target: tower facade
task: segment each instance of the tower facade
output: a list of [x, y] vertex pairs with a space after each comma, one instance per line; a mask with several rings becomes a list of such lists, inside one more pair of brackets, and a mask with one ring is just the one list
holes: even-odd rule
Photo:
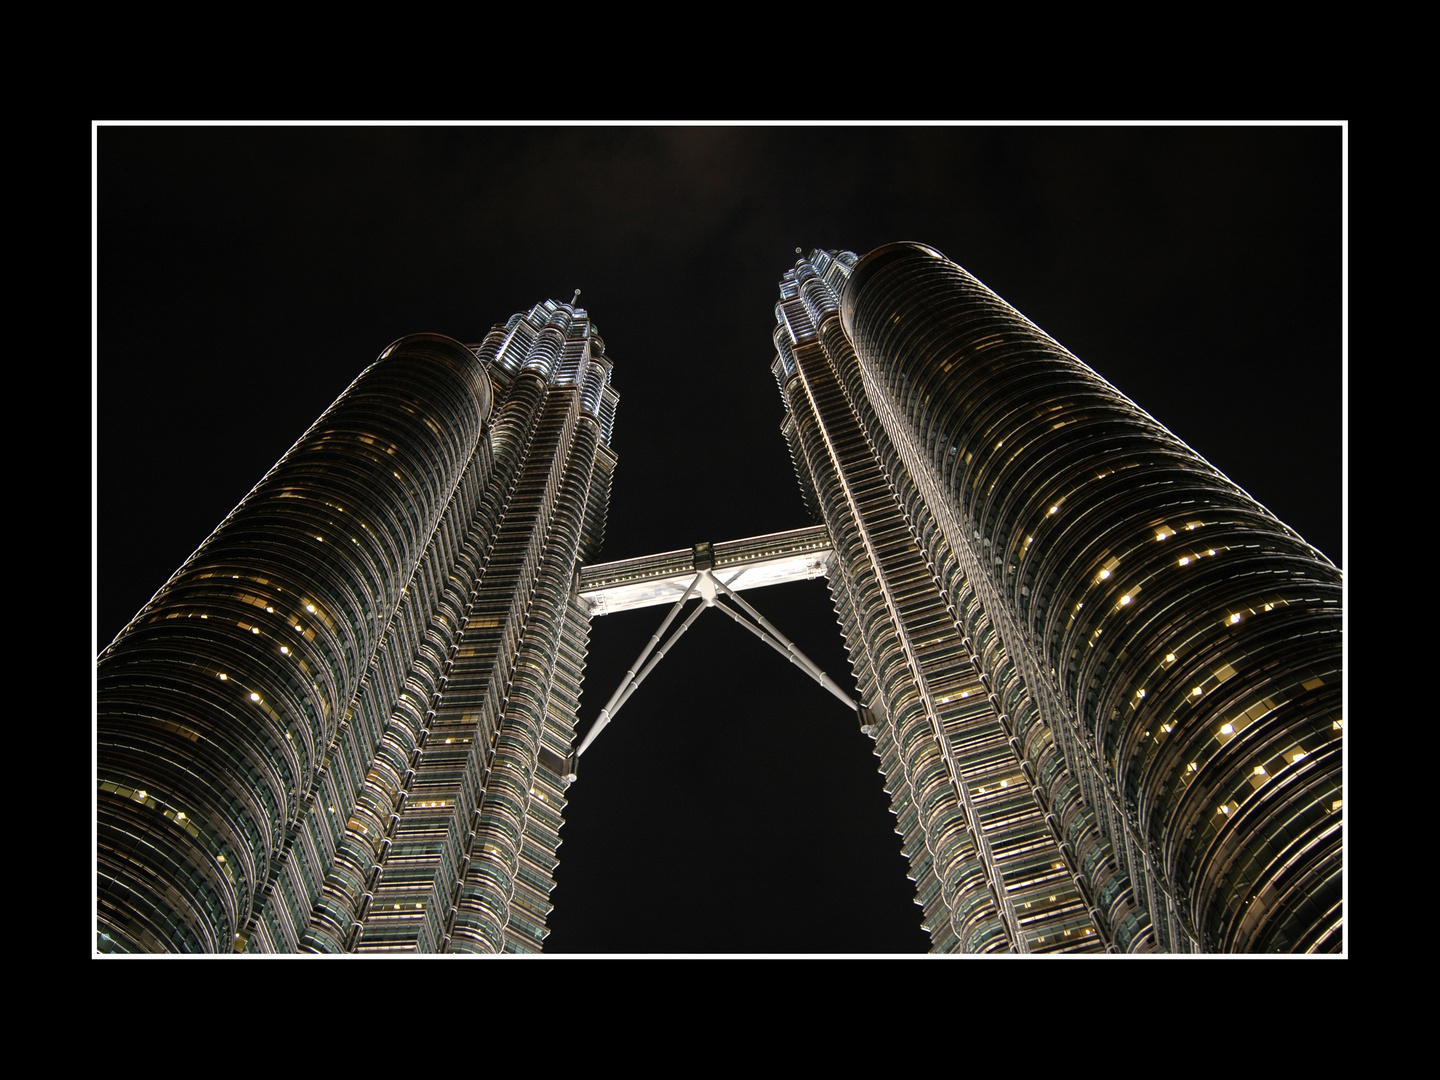
[[827, 525], [835, 548], [829, 584], [918, 895], [935, 951], [1329, 951], [1341, 948], [1341, 575], [1322, 555], [1080, 361], [953, 262], [923, 245], [892, 244], [865, 255], [816, 251], [784, 275], [777, 312], [775, 374], [787, 407], [783, 427], [811, 515]]
[[615, 459], [610, 447], [616, 401], [605, 346], [582, 307], [549, 301], [510, 318], [474, 347], [435, 334], [397, 341], [336, 400], [102, 653], [98, 662], [98, 832], [100, 948], [105, 951], [538, 951], [543, 941], [589, 622], [573, 591], [577, 566], [599, 552]]

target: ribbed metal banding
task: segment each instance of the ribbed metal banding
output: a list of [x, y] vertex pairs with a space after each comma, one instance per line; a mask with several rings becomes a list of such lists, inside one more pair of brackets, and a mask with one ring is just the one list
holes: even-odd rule
[[448, 337], [425, 334], [399, 339], [340, 396], [99, 657], [99, 928], [123, 951], [228, 951], [253, 912], [276, 858], [295, 835], [313, 797], [323, 757], [462, 473], [474, 454], [492, 400], [489, 379], [472, 351]]
[[930, 508], [953, 547], [966, 547], [990, 594], [1067, 714], [1078, 744], [1099, 763], [1101, 784], [1123, 816], [1123, 830], [1158, 873], [1189, 932], [1209, 951], [1278, 951], [1337, 946], [1341, 879], [1340, 706], [1340, 573], [1329, 561], [1113, 387], [961, 268], [921, 244], [891, 244], [860, 259], [842, 292], [841, 314], [888, 432], [912, 450], [939, 502]]

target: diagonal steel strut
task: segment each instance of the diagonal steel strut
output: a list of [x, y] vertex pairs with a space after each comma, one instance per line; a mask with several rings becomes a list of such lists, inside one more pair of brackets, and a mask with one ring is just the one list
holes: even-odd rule
[[[742, 569], [723, 582], [707, 569], [698, 572], [630, 668], [573, 755], [577, 760], [610, 722], [652, 670], [707, 607], [717, 607], [808, 674], [852, 710], [862, 713], [862, 707], [775, 627], [730, 587], [744, 573]], [[684, 606], [702, 585], [702, 580], [715, 588], [701, 588], [703, 601], [650, 658], [666, 631]], [[718, 600], [715, 589], [722, 591], [740, 605], [753, 621]]]
[[[643, 674], [637, 677], [637, 673], [670, 625], [693, 594], [703, 575], [698, 571], [689, 586], [672, 608], [624, 677], [575, 753], [577, 760], [610, 721], [623, 703], [622, 694], [628, 699], [627, 688], [632, 689], [654, 665], [645, 668]], [[658, 661], [673, 643], [703, 610], [703, 604], [681, 627], [661, 651]]]
[[776, 629], [770, 622], [725, 583], [709, 575], [716, 585], [739, 605], [758, 623], [757, 627], [746, 622], [741, 616], [724, 605], [716, 604], [739, 623], [751, 630], [798, 666], [851, 709], [858, 711], [860, 706], [793, 643]]

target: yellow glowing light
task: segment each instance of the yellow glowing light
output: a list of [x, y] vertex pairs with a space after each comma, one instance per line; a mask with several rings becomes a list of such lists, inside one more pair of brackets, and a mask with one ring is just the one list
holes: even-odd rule
[[1108, 579], [1110, 576], [1110, 571], [1107, 569], [1101, 569], [1099, 576], [1101, 580]]
[[1183, 557], [1179, 559], [1179, 565], [1183, 567], [1188, 565], [1190, 561], [1189, 557]]
[[1222, 734], [1233, 734], [1234, 730], [1233, 725], [1229, 723], [1225, 723], [1220, 730]]
[[253, 692], [248, 696], [252, 702], [260, 702], [260, 694]]
[[1128, 595], [1123, 595], [1120, 601], [1121, 605], [1128, 605], [1131, 601], [1132, 597]]
[[1230, 615], [1230, 624], [1238, 624], [1241, 620], [1241, 616], [1237, 613]]

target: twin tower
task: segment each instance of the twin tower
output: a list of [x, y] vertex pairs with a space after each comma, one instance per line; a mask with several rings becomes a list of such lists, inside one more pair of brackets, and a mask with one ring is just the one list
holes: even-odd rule
[[[1327, 559], [1070, 353], [938, 251], [907, 242], [866, 254], [814, 251], [781, 280], [773, 368], [785, 404], [783, 430], [814, 525], [801, 532], [694, 552], [690, 593], [727, 550], [756, 562], [798, 557], [825, 572], [851, 661], [857, 719], [872, 738], [935, 952], [1328, 952], [1342, 949], [1341, 574]], [[476, 347], [433, 334], [401, 338], [354, 381], [98, 657], [98, 950], [104, 952], [536, 952], [544, 941], [591, 619], [601, 611], [593, 588], [615, 458], [610, 446], [616, 402], [605, 345], [582, 308], [549, 300], [497, 327]]]

